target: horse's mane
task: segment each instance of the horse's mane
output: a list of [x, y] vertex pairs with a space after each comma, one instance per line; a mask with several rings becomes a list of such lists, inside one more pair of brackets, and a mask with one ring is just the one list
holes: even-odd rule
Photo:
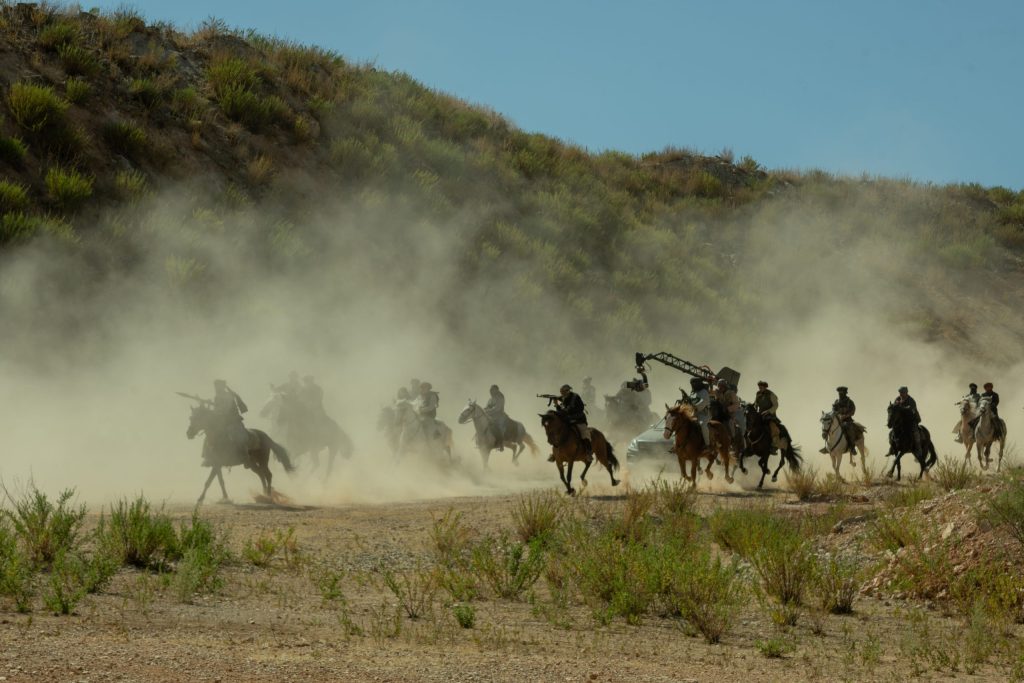
[[693, 407], [684, 403], [679, 403], [669, 409], [667, 413], [682, 415], [691, 421], [696, 419], [694, 412]]

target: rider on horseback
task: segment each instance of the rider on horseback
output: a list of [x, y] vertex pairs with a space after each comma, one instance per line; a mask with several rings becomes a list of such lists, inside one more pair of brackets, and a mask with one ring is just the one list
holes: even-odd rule
[[505, 411], [505, 397], [497, 385], [490, 386], [490, 397], [484, 409], [485, 412], [490, 421], [489, 430], [499, 451], [504, 451], [504, 445], [508, 422], [508, 417]]
[[736, 393], [729, 385], [725, 379], [719, 379], [715, 387], [712, 392], [714, 399], [718, 402], [725, 414], [725, 421], [730, 434], [733, 434], [733, 425], [736, 415], [740, 408], [740, 401]]
[[909, 409], [912, 413], [912, 419], [914, 426], [912, 433], [915, 449], [920, 453], [921, 447], [921, 438], [919, 426], [921, 422], [921, 417], [917, 408], [916, 401], [909, 395], [907, 386], [902, 386], [898, 388], [898, 397], [893, 401], [894, 405]]
[[758, 389], [753, 403], [761, 415], [768, 423], [772, 441], [772, 446], [771, 453], [776, 454], [780, 437], [780, 427], [778, 418], [776, 414], [779, 404], [776, 394], [769, 389], [766, 381], [762, 380], [757, 383]]
[[701, 378], [695, 377], [690, 379], [691, 391], [687, 398], [686, 402], [690, 404], [700, 427], [704, 446], [710, 446], [710, 437], [708, 424], [710, 420], [710, 407], [711, 399], [704, 382]]
[[[965, 400], [971, 404], [972, 414], [976, 415], [979, 407], [981, 396], [977, 391], [978, 385], [975, 383], [969, 383], [969, 392], [961, 399], [961, 403]], [[963, 419], [956, 421], [953, 429], [954, 439], [957, 443], [963, 443], [961, 431]]]
[[[572, 386], [565, 384], [560, 387], [559, 397], [554, 399], [558, 409], [564, 416], [567, 421], [576, 431], [583, 443], [583, 449], [589, 454], [592, 450], [589, 427], [587, 420], [585, 404], [580, 396], [572, 391]], [[549, 458], [550, 463], [554, 461], [553, 453]]]
[[243, 400], [232, 390], [228, 387], [225, 380], [217, 379], [214, 383], [215, 395], [211, 403], [214, 414], [222, 430], [222, 434], [225, 439], [237, 453], [242, 461], [247, 463], [250, 459], [248, 444], [249, 438], [248, 433], [243, 424], [242, 415], [249, 410]]
[[437, 392], [432, 391], [432, 385], [428, 382], [423, 382], [419, 384], [420, 393], [419, 398], [418, 414], [423, 428], [424, 435], [428, 440], [436, 438], [438, 435], [436, 420], [436, 415], [439, 404], [439, 396]]
[[985, 390], [980, 396], [979, 400], [987, 400], [989, 408], [994, 419], [993, 423], [997, 437], [1001, 435], [1001, 421], [998, 414], [999, 394], [993, 390], [993, 385], [990, 381], [983, 385]]
[[[841, 386], [836, 389], [838, 396], [832, 407], [833, 412], [839, 417], [843, 431], [851, 450], [852, 455], [858, 455], [855, 444], [858, 438], [858, 433], [857, 426], [853, 419], [856, 410], [856, 406], [854, 402], [848, 395], [848, 387]], [[828, 452], [823, 449], [822, 452]]]

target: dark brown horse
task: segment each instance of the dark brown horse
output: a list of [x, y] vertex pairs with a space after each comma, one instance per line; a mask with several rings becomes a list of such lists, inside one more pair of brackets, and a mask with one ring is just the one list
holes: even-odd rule
[[[721, 459], [726, 471], [726, 480], [731, 484], [734, 480], [729, 470], [731, 441], [728, 428], [720, 422], [713, 420], [708, 423], [711, 445], [705, 445], [700, 426], [691, 406], [681, 403], [671, 407], [666, 405], [665, 426], [665, 439], [674, 438], [673, 450], [677, 456], [682, 476], [696, 486], [696, 477], [700, 458], [705, 457], [708, 461], [704, 474], [709, 479], [714, 478], [711, 469], [717, 457]], [[686, 463], [691, 463], [691, 474], [687, 477], [685, 467]]]
[[[585, 476], [593, 461], [593, 455], [608, 470], [612, 486], [616, 486], [620, 483], [614, 476], [614, 472], [619, 469], [619, 464], [611, 445], [600, 431], [590, 427], [591, 448], [587, 449], [577, 431], [560, 412], [552, 410], [539, 415], [549, 443], [553, 449], [552, 453], [558, 468], [560, 477], [569, 495], [575, 494], [575, 490], [571, 485], [573, 462], [583, 462], [585, 466], [579, 478], [586, 487]], [[567, 475], [564, 467], [565, 463], [569, 464]]]
[[249, 437], [248, 451], [249, 461], [244, 461], [219, 427], [217, 418], [207, 405], [197, 405], [192, 408], [189, 426], [185, 435], [191, 439], [201, 432], [205, 433], [203, 448], [203, 465], [211, 467], [211, 471], [197, 503], [203, 503], [207, 491], [214, 478], [218, 479], [222, 491], [223, 501], [229, 501], [222, 474], [222, 468], [240, 465], [255, 472], [260, 479], [265, 496], [273, 501], [272, 474], [269, 468], [269, 458], [271, 451], [287, 472], [292, 472], [294, 468], [291, 463], [287, 450], [262, 431], [255, 429], [247, 429]]

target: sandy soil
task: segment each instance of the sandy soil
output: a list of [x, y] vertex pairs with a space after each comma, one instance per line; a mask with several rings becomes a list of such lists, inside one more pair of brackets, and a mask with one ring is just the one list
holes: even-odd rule
[[[429, 533], [434, 519], [449, 509], [461, 512], [472, 527], [483, 532], [509, 528], [515, 494], [412, 502], [285, 509], [255, 505], [207, 505], [202, 512], [228, 533], [233, 550], [240, 551], [246, 540], [294, 527], [297, 555], [291, 559], [279, 557], [264, 569], [241, 561], [224, 569], [225, 587], [218, 593], [183, 605], [158, 575], [124, 569], [102, 594], [85, 597], [74, 616], [58, 618], [42, 611], [20, 616], [6, 606], [0, 614], [0, 681], [546, 681], [747, 681], [894, 680], [917, 676], [924, 680], [950, 680], [968, 676], [962, 666], [942, 665], [935, 652], [957, 639], [962, 623], [916, 605], [870, 597], [861, 597], [852, 616], [826, 616], [817, 636], [806, 618], [788, 635], [780, 635], [761, 606], [753, 601], [721, 644], [711, 645], [684, 631], [679, 621], [649, 617], [636, 627], [620, 621], [599, 628], [583, 605], [552, 616], [526, 602], [476, 601], [476, 623], [473, 629], [460, 629], [450, 609], [439, 601], [433, 615], [417, 620], [402, 619], [395, 634], [393, 598], [380, 583], [376, 566], [411, 569], [429, 554]], [[790, 495], [752, 493], [702, 494], [699, 506], [744, 505], [770, 498], [783, 505]], [[327, 572], [342, 572], [347, 607], [324, 599], [316, 580]], [[624, 490], [594, 486], [584, 505], [608, 509], [622, 505]], [[779, 637], [789, 649], [781, 658], [766, 658], [756, 642]], [[970, 676], [970, 680], [1008, 680], [1009, 672], [991, 665]], [[182, 505], [167, 508], [176, 517], [188, 517], [191, 509]], [[352, 636], [341, 624], [347, 619], [363, 632]], [[927, 623], [930, 643], [921, 643], [921, 618]]]

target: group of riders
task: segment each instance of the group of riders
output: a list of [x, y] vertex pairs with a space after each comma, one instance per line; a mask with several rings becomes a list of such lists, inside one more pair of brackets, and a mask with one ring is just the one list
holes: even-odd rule
[[[303, 436], [308, 436], [317, 431], [324, 422], [329, 421], [323, 406], [324, 392], [312, 375], [307, 375], [300, 381], [297, 371], [291, 371], [287, 381], [279, 385], [270, 384], [273, 395], [270, 405], [276, 405], [275, 421], [289, 431], [291, 441], [304, 441]], [[214, 393], [213, 399], [198, 399], [200, 403], [208, 407], [212, 413], [211, 436], [235, 455], [238, 462], [247, 463], [250, 458], [250, 434], [243, 424], [243, 416], [249, 409], [243, 399], [222, 378], [213, 381]], [[204, 461], [210, 454], [204, 451]]]

